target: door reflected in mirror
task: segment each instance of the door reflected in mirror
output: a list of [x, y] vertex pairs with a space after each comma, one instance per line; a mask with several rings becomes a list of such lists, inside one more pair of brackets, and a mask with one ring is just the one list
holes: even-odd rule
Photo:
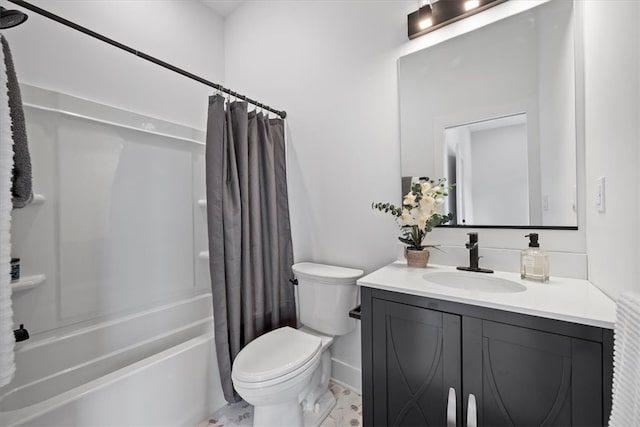
[[529, 186], [527, 143], [526, 113], [445, 128], [444, 174], [449, 183], [455, 184], [455, 197], [447, 198], [446, 211], [455, 213], [451, 225], [484, 224], [498, 223], [509, 226], [516, 226], [530, 223]]

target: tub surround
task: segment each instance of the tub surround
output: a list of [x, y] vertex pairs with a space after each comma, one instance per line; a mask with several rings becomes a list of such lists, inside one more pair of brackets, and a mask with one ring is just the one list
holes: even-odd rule
[[[49, 333], [56, 335], [67, 332], [61, 328], [80, 328], [87, 323], [96, 323], [210, 292], [210, 281], [207, 263], [193, 258], [206, 247], [206, 217], [196, 201], [205, 194], [204, 171], [204, 132], [198, 129], [65, 93], [23, 83], [21, 87], [27, 122], [34, 173], [34, 187], [40, 195], [41, 204], [16, 211], [12, 220], [13, 255], [21, 258], [21, 281], [14, 283], [14, 318], [25, 324], [35, 339]], [[153, 250], [138, 250], [144, 242], [153, 242]], [[139, 165], [143, 163], [156, 165], [141, 172]], [[137, 208], [132, 212], [128, 207], [133, 199]], [[159, 274], [158, 265], [168, 266]]]
[[497, 271], [492, 276], [523, 284], [527, 288], [524, 292], [512, 293], [491, 293], [472, 290], [456, 289], [428, 283], [422, 276], [426, 274], [438, 272], [455, 272], [456, 268], [452, 266], [430, 265], [425, 269], [417, 268], [408, 268], [404, 262], [396, 261], [358, 280], [357, 284], [361, 286], [466, 304], [575, 323], [609, 329], [614, 329], [616, 303], [587, 280], [579, 279], [551, 277], [548, 283], [521, 280], [519, 274]]
[[[208, 368], [210, 362], [215, 366], [216, 355], [213, 345], [211, 293], [164, 305], [156, 308], [49, 337], [38, 336], [18, 346], [16, 353], [17, 372], [11, 384], [0, 389], [0, 426], [68, 425], [73, 420], [75, 425], [193, 425], [204, 415], [224, 404], [217, 369]], [[175, 390], [182, 390], [178, 399]]]
[[209, 370], [204, 374], [197, 366], [203, 366], [215, 356], [212, 332], [192, 339], [147, 358], [26, 408], [0, 413], [0, 425], [11, 427], [65, 426], [70, 424], [89, 427], [128, 425], [195, 425], [202, 415], [223, 404], [221, 396], [212, 399], [208, 391], [212, 382], [220, 382], [216, 372]]

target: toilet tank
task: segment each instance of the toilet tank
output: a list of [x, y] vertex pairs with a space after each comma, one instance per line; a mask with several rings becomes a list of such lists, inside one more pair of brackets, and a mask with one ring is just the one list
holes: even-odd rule
[[298, 281], [298, 294], [300, 321], [303, 325], [325, 334], [333, 336], [347, 334], [355, 328], [355, 320], [348, 316], [350, 310], [356, 307], [358, 289], [355, 281], [363, 275], [363, 270], [305, 262], [293, 265], [292, 269]]

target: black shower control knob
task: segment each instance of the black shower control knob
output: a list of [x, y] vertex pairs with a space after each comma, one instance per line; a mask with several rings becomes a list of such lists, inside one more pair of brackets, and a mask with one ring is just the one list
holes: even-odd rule
[[16, 342], [19, 342], [24, 341], [30, 338], [28, 331], [24, 328], [24, 324], [20, 324], [20, 328], [15, 330], [14, 331], [14, 335]]

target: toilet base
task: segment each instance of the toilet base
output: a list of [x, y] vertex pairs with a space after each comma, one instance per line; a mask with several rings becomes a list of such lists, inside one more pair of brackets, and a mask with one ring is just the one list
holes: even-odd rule
[[314, 408], [311, 410], [303, 410], [303, 419], [304, 427], [318, 427], [336, 405], [336, 399], [329, 389], [317, 400]]
[[262, 427], [301, 426], [303, 425], [302, 414], [302, 410], [300, 405], [295, 399], [290, 401], [274, 405], [254, 406], [254, 427]]

